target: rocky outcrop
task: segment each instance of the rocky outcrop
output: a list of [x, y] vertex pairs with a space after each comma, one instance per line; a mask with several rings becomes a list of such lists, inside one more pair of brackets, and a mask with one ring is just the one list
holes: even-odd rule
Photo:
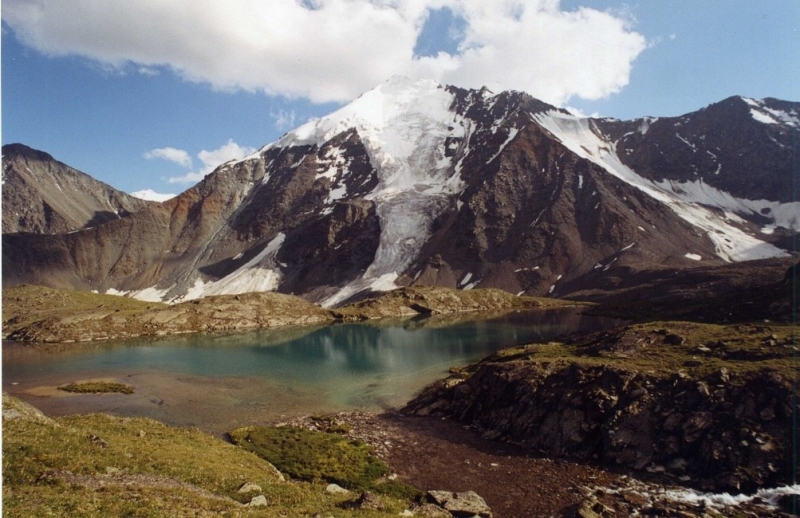
[[350, 321], [383, 318], [401, 318], [432, 315], [443, 315], [457, 313], [489, 312], [528, 308], [563, 306], [573, 304], [552, 299], [539, 299], [531, 297], [518, 297], [497, 289], [458, 290], [433, 287], [417, 286], [397, 289], [382, 295], [357, 302], [332, 312], [337, 318]]
[[52, 427], [60, 426], [52, 419], [48, 417], [38, 409], [4, 392], [2, 396], [2, 418], [3, 422], [7, 421], [20, 420], [35, 423]]
[[54, 343], [77, 342], [202, 332], [235, 332], [292, 325], [324, 324], [334, 321], [334, 317], [327, 311], [298, 297], [274, 293], [249, 293], [251, 294], [216, 296], [170, 306], [142, 303], [136, 309], [115, 307], [112, 303], [100, 303], [96, 307], [79, 311], [66, 311], [53, 314], [44, 313], [40, 318], [29, 322], [19, 317], [13, 317], [4, 323], [4, 339], [28, 343]]
[[796, 466], [792, 465], [793, 420], [799, 410], [792, 382], [797, 373], [790, 360], [794, 352], [790, 327], [765, 328], [754, 326], [727, 327], [682, 323], [641, 325], [587, 338], [572, 344], [535, 345], [500, 353], [434, 384], [409, 403], [405, 411], [417, 414], [448, 416], [478, 428], [487, 436], [515, 443], [550, 456], [598, 462], [611, 466], [671, 475], [683, 482], [718, 491], [744, 491], [789, 482]]
[[549, 299], [542, 300], [514, 296], [499, 290], [483, 290], [459, 291], [442, 288], [404, 288], [337, 310], [326, 310], [299, 297], [271, 292], [258, 292], [235, 295], [212, 296], [173, 305], [141, 301], [119, 296], [51, 289], [39, 286], [21, 286], [5, 289], [3, 293], [3, 339], [26, 343], [63, 343], [204, 332], [234, 332], [294, 325], [326, 324], [336, 321], [359, 321], [379, 318], [435, 315], [439, 316], [481, 312], [502, 312], [514, 309], [556, 307], [575, 304]]

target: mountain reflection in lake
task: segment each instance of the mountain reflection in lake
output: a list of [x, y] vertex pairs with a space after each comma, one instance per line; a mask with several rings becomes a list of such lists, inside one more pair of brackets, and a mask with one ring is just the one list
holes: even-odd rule
[[[552, 339], [569, 333], [611, 327], [612, 320], [581, 315], [578, 309], [512, 312], [491, 318], [432, 318], [284, 329], [235, 335], [196, 335], [144, 341], [74, 347], [64, 352], [39, 352], [4, 346], [3, 369], [3, 388], [24, 397], [43, 385], [53, 386], [75, 380], [102, 377], [119, 379], [137, 387], [134, 396], [75, 396], [56, 398], [37, 398], [32, 402], [47, 412], [60, 414], [72, 411], [109, 411], [124, 415], [148, 415], [176, 424], [208, 425], [208, 419], [226, 414], [221, 407], [227, 406], [260, 410], [263, 419], [272, 410], [276, 417], [309, 410], [376, 409], [401, 405], [427, 384], [445, 375], [451, 366], [470, 362], [509, 346]], [[194, 409], [190, 418], [176, 416], [181, 405]], [[166, 404], [173, 408], [168, 413], [162, 407]]]

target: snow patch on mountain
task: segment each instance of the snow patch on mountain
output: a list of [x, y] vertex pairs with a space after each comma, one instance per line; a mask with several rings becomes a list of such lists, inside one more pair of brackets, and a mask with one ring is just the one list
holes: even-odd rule
[[706, 184], [703, 179], [682, 182], [667, 180], [654, 184], [666, 191], [670, 192], [685, 202], [701, 204], [721, 208], [729, 219], [733, 218], [732, 214], [759, 214], [773, 220], [770, 227], [780, 227], [791, 230], [800, 231], [800, 202], [783, 203], [766, 200], [752, 200], [739, 198]]
[[[747, 233], [731, 223], [731, 214], [720, 215], [708, 208], [695, 204], [701, 195], [708, 205], [725, 209], [731, 201], [728, 194], [714, 189], [699, 189], [697, 182], [676, 183], [668, 182], [661, 184], [643, 178], [621, 162], [616, 150], [616, 144], [604, 138], [591, 120], [577, 117], [559, 111], [549, 111], [532, 115], [535, 121], [577, 155], [602, 167], [608, 172], [670, 207], [678, 216], [705, 231], [715, 246], [717, 255], [724, 260], [732, 262], [773, 257], [786, 257], [786, 252]], [[791, 208], [780, 208], [781, 217], [791, 221], [791, 218], [783, 213]], [[719, 206], [721, 197], [725, 199], [724, 204]]]
[[191, 300], [212, 295], [235, 294], [254, 292], [275, 291], [279, 286], [282, 276], [276, 257], [286, 237], [284, 233], [280, 233], [272, 239], [262, 251], [252, 259], [236, 270], [223, 278], [213, 282], [207, 283], [198, 278], [181, 300]]
[[495, 158], [500, 155], [505, 148], [517, 135], [519, 130], [516, 128], [511, 128], [507, 137], [505, 141], [501, 145], [497, 151], [486, 163], [487, 164], [491, 163]]
[[172, 287], [164, 289], [159, 289], [155, 286], [154, 286], [140, 290], [128, 291], [120, 291], [113, 288], [107, 290], [104, 294], [122, 296], [133, 298], [147, 302], [163, 302], [165, 298]]
[[750, 114], [757, 121], [766, 124], [786, 125], [791, 126], [796, 128], [800, 128], [800, 118], [796, 111], [787, 112], [780, 110], [770, 108], [762, 101], [744, 97], [741, 99], [751, 107]]

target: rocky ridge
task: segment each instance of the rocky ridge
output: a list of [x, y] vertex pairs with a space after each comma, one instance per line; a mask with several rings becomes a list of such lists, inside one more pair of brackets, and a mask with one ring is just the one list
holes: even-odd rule
[[3, 184], [2, 195], [3, 216], [2, 221], [2, 233], [24, 232], [42, 234], [57, 234], [71, 232], [128, 216], [153, 204], [122, 192], [56, 160], [48, 154], [20, 144], [9, 144], [2, 147], [3, 162], [2, 177]]

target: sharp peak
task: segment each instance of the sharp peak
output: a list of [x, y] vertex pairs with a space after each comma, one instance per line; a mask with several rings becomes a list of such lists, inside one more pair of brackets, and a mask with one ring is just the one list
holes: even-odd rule
[[5, 159], [14, 156], [21, 156], [41, 161], [56, 161], [53, 156], [43, 151], [31, 147], [21, 143], [11, 143], [2, 145], [2, 154]]

